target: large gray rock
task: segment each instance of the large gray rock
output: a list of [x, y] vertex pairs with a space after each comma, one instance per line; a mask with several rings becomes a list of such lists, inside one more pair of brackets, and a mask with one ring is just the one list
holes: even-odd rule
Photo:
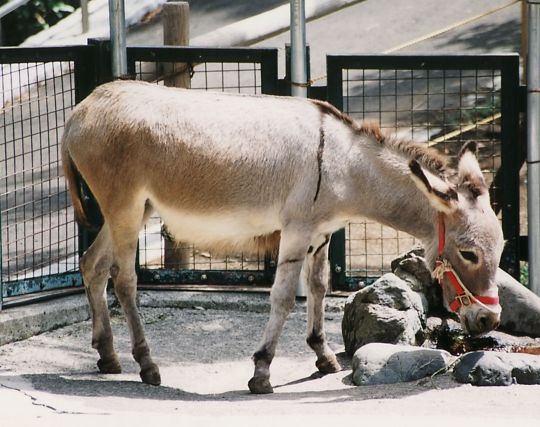
[[496, 278], [499, 291], [500, 304], [502, 308], [500, 328], [510, 333], [535, 337], [540, 337], [540, 297], [532, 292], [511, 276], [502, 270], [498, 269]]
[[506, 386], [514, 383], [523, 384], [540, 384], [540, 357], [530, 354], [476, 351], [465, 354], [456, 365], [453, 372], [454, 378], [458, 381], [464, 383], [468, 383], [479, 386]]
[[429, 376], [442, 369], [447, 368], [453, 357], [446, 351], [409, 346], [378, 343], [372, 343], [359, 348], [353, 356], [352, 365], [353, 372], [352, 377], [354, 384], [359, 385], [390, 384], [394, 383], [412, 381]]
[[419, 293], [426, 313], [433, 311], [438, 312], [442, 306], [442, 295], [439, 284], [434, 280], [424, 257], [424, 249], [420, 247], [416, 247], [411, 250], [401, 255], [391, 262], [391, 268], [393, 273], [407, 283], [413, 291]]
[[342, 323], [342, 332], [346, 351], [351, 357], [359, 347], [372, 342], [382, 342], [386, 343], [419, 345], [424, 341], [425, 316], [421, 299], [405, 282], [390, 272], [382, 277], [373, 284], [361, 290], [349, 297], [344, 308], [344, 315]]

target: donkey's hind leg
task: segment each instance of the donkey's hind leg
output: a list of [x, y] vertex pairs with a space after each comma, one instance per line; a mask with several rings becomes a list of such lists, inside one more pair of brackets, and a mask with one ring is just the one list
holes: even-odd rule
[[136, 304], [137, 278], [135, 270], [135, 261], [139, 229], [151, 210], [147, 204], [145, 213], [139, 206], [123, 206], [123, 208], [114, 214], [114, 222], [110, 221], [110, 226], [112, 242], [113, 262], [111, 269], [111, 276], [113, 280], [115, 292], [124, 312], [130, 334], [133, 358], [140, 364], [140, 376], [143, 382], [158, 386], [161, 382], [158, 366], [152, 360], [149, 347], [146, 340], [143, 325]]
[[326, 236], [324, 242], [318, 247], [313, 249], [312, 253], [308, 255], [307, 263], [308, 265], [308, 302], [307, 343], [315, 352], [317, 357], [316, 366], [321, 373], [332, 373], [340, 371], [341, 367], [338, 362], [334, 353], [328, 345], [326, 335], [324, 329], [324, 299], [328, 288], [329, 272], [328, 254], [329, 240], [329, 236]]
[[80, 262], [80, 266], [84, 281], [85, 289], [91, 312], [92, 320], [92, 347], [96, 349], [100, 356], [98, 363], [99, 370], [103, 373], [121, 373], [121, 367], [117, 355], [114, 350], [112, 332], [110, 322], [106, 296], [106, 287], [112, 263], [112, 255], [111, 240], [108, 226], [105, 222], [96, 238], [90, 247], [83, 255]]

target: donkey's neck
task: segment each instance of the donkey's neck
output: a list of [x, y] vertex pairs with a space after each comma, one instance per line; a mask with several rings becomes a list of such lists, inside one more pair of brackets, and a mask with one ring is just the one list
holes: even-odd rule
[[418, 188], [411, 177], [411, 173], [408, 166], [410, 160], [402, 153], [396, 151], [391, 147], [386, 147], [372, 141], [365, 141], [366, 145], [361, 145], [361, 156], [357, 156], [353, 166], [355, 181], [361, 185], [361, 192], [356, 196], [359, 215], [407, 233], [423, 241], [424, 245], [431, 245], [436, 234], [437, 226], [437, 212]]

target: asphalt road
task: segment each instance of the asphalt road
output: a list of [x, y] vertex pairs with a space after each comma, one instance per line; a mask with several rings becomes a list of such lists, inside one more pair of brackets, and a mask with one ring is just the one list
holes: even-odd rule
[[[511, 4], [512, 0], [456, 0], [442, 5], [440, 1], [428, 0], [366, 0], [308, 23], [306, 27], [307, 42], [310, 46], [311, 64], [311, 77], [316, 78], [326, 73], [326, 54], [370, 54], [381, 53], [504, 5]], [[516, 3], [511, 6], [495, 13], [398, 51], [397, 53], [423, 53], [434, 54], [467, 53], [520, 52], [520, 4]], [[283, 48], [286, 43], [290, 43], [290, 31], [255, 44], [259, 46]]]

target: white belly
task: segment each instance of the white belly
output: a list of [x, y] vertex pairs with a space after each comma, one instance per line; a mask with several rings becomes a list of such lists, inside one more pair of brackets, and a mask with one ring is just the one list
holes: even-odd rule
[[252, 241], [254, 237], [269, 234], [281, 228], [277, 209], [257, 210], [243, 210], [215, 213], [211, 212], [193, 213], [175, 209], [152, 202], [163, 221], [167, 226], [168, 230], [174, 237], [176, 241], [188, 242], [204, 248], [220, 250], [226, 248], [242, 250], [246, 242]]

